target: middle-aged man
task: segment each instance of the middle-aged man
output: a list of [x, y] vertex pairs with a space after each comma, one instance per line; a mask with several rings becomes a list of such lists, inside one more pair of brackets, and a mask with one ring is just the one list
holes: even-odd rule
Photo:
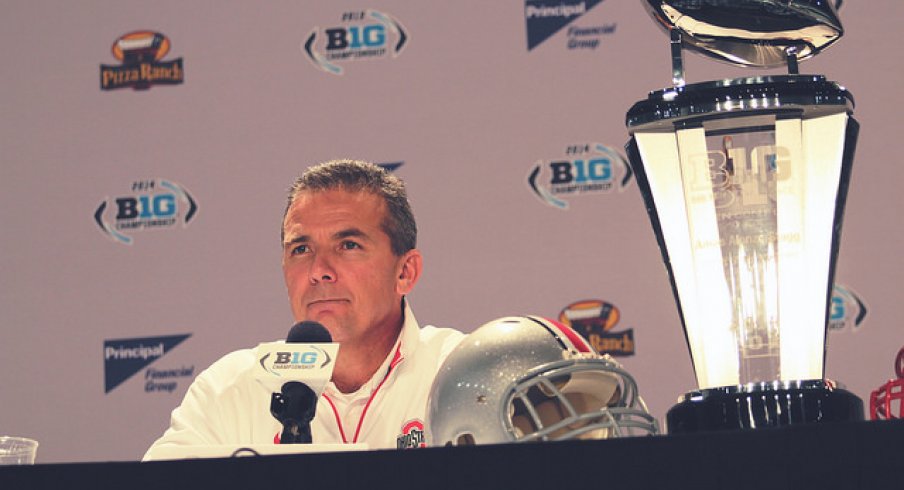
[[[291, 308], [296, 321], [311, 320], [323, 324], [340, 347], [333, 374], [319, 401], [311, 428], [314, 443], [365, 443], [372, 449], [423, 446], [427, 395], [442, 361], [464, 336], [454, 329], [418, 326], [406, 298], [420, 278], [423, 258], [416, 248], [416, 225], [402, 181], [378, 166], [360, 161], [338, 160], [311, 167], [291, 187], [282, 229], [283, 255], [282, 262]], [[152, 459], [155, 449], [170, 445], [215, 445], [278, 443], [282, 426], [270, 413], [270, 393], [249, 374], [256, 360], [252, 348], [226, 354], [196, 378], [180, 406], [173, 411], [170, 428], [155, 442], [144, 459]]]

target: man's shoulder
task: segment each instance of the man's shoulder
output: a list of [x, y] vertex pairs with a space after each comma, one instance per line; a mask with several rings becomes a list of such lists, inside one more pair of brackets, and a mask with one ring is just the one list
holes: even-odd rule
[[213, 363], [211, 367], [217, 366], [220, 368], [229, 368], [243, 366], [247, 366], [248, 363], [253, 363], [255, 358], [255, 348], [243, 348], [231, 352], [223, 356]]
[[456, 344], [465, 336], [462, 332], [453, 328], [441, 327], [430, 325], [421, 325], [415, 318], [410, 305], [407, 300], [404, 302], [405, 320], [403, 326], [402, 338], [404, 342], [414, 343], [414, 338], [418, 339], [416, 343], [422, 346], [427, 345], [435, 345], [442, 346], [446, 344]]
[[465, 336], [464, 333], [456, 329], [444, 327], [438, 327], [430, 325], [420, 327], [420, 343], [422, 347], [426, 346], [442, 358], [443, 358], [457, 346]]
[[227, 354], [215, 361], [198, 376], [211, 381], [220, 381], [235, 380], [241, 374], [249, 370], [254, 366], [255, 358], [255, 351], [251, 347], [234, 351]]
[[420, 327], [420, 338], [424, 341], [434, 341], [459, 340], [465, 336], [465, 334], [457, 329], [445, 327], [439, 327], [431, 325], [428, 325]]

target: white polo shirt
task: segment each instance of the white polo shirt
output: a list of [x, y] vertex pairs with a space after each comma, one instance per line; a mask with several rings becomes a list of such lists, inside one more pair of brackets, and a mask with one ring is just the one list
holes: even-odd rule
[[[420, 328], [406, 301], [403, 328], [394, 347], [372, 378], [354, 393], [344, 394], [338, 391], [333, 383], [329, 382], [318, 402], [315, 417], [311, 424], [313, 444], [365, 443], [372, 449], [424, 447], [426, 403], [433, 380], [444, 359], [465, 335], [457, 330], [430, 326]], [[170, 427], [153, 445], [144, 459], [150, 460], [149, 453], [155, 448], [167, 445], [231, 445], [277, 443], [283, 426], [270, 414], [271, 393], [250, 375], [256, 360], [253, 349], [243, 349], [226, 355], [197, 376], [187, 392], [180, 406], [172, 412]]]

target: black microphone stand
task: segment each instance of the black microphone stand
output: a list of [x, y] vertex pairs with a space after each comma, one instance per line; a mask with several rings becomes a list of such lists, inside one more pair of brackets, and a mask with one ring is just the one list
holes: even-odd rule
[[280, 444], [311, 444], [312, 440], [310, 424], [315, 414], [317, 399], [316, 393], [309, 387], [303, 383], [295, 381], [284, 383], [281, 389], [281, 393], [272, 393], [270, 412], [282, 425], [284, 429], [280, 436]]

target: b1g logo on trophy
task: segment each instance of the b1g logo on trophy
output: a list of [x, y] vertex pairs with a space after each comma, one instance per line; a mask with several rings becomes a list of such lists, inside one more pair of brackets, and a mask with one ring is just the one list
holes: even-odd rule
[[161, 59], [169, 52], [171, 43], [167, 37], [157, 32], [151, 31], [135, 31], [122, 36], [115, 41], [111, 48], [112, 55], [123, 64], [119, 66], [113, 65], [101, 65], [100, 80], [102, 90], [111, 90], [120, 88], [131, 87], [136, 90], [145, 90], [156, 84], [183, 84], [184, 76], [182, 57], [168, 62]]

